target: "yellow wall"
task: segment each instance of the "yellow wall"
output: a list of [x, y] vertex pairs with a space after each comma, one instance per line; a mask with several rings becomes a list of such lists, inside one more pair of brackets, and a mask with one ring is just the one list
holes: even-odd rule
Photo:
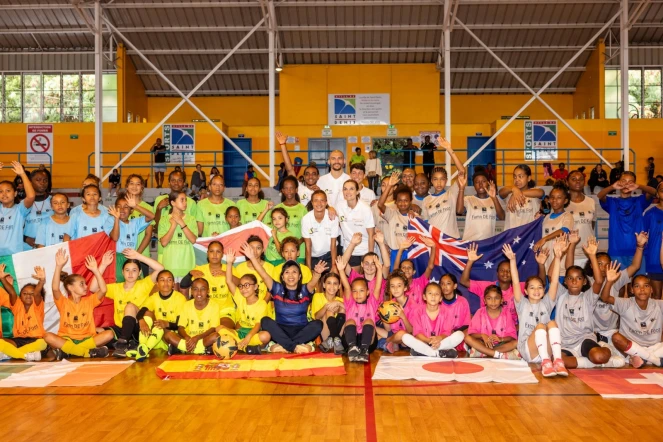
[[127, 56], [125, 47], [120, 43], [117, 50], [116, 58], [118, 85], [118, 122], [127, 122], [127, 114], [131, 111], [134, 122], [137, 115], [140, 121], [148, 115], [148, 104], [144, 86], [140, 78], [136, 73], [136, 70], [131, 59]]
[[587, 63], [585, 72], [581, 76], [576, 86], [576, 90], [573, 96], [573, 118], [577, 117], [581, 118], [584, 111], [587, 119], [591, 118], [590, 108], [594, 107], [594, 118], [598, 119], [603, 117], [604, 103], [605, 79], [604, 75], [605, 47], [604, 41], [600, 39], [599, 43], [592, 53]]
[[[488, 123], [501, 120], [502, 116], [512, 116], [533, 96], [520, 94], [518, 95], [452, 95], [451, 102], [452, 124], [465, 124]], [[545, 94], [541, 97], [565, 119], [573, 118], [572, 110], [573, 100], [572, 95], [554, 94]], [[528, 116], [532, 119], [549, 119], [555, 116], [536, 99], [519, 115]], [[444, 96], [440, 95], [439, 101], [441, 123], [444, 121]]]

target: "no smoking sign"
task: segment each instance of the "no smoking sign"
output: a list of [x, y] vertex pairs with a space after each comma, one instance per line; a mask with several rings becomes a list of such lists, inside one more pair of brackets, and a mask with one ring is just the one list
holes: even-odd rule
[[50, 148], [50, 139], [43, 135], [34, 135], [30, 142], [30, 147], [33, 152], [38, 153], [43, 153], [47, 152]]
[[26, 148], [27, 158], [27, 162], [33, 164], [47, 164], [52, 162], [53, 154], [53, 125], [49, 124], [40, 124], [36, 125], [27, 125], [27, 144]]

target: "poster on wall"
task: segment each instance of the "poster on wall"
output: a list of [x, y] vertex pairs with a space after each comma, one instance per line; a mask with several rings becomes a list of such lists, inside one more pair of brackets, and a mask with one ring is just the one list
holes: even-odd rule
[[557, 120], [528, 120], [524, 122], [524, 134], [525, 138], [524, 151], [525, 161], [557, 160], [558, 156], [558, 133]]
[[168, 150], [166, 157], [167, 163], [174, 164], [183, 164], [190, 165], [196, 163], [195, 156], [195, 124], [173, 124], [163, 126], [163, 143]]
[[386, 125], [390, 124], [390, 94], [328, 94], [328, 125]]
[[53, 138], [53, 124], [27, 124], [27, 143], [26, 147], [27, 157], [27, 163], [32, 164], [43, 164], [47, 165], [53, 160], [53, 149], [54, 145]]

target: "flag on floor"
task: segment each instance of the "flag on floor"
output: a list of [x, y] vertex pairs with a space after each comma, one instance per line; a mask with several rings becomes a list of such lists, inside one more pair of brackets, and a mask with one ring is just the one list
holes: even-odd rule
[[[85, 260], [88, 255], [94, 256], [100, 262], [105, 252], [110, 250], [115, 252], [116, 245], [106, 233], [101, 232], [86, 237], [55, 245], [14, 254], [12, 259], [14, 274], [18, 282], [18, 286], [22, 288], [25, 284], [37, 282], [31, 277], [34, 273], [34, 267], [39, 266], [44, 268], [46, 272], [46, 278], [45, 291], [46, 295], [45, 304], [45, 314], [44, 327], [46, 331], [57, 332], [59, 324], [59, 314], [54, 302], [51, 286], [55, 265], [55, 255], [59, 249], [64, 248], [70, 258], [62, 271], [71, 274], [81, 274], [89, 285], [94, 276], [85, 266]], [[107, 268], [103, 275], [106, 282], [115, 282], [115, 260], [111, 265]]]
[[243, 262], [245, 258], [240, 251], [241, 246], [249, 237], [254, 235], [260, 237], [266, 249], [271, 235], [271, 229], [260, 221], [253, 221], [219, 235], [212, 237], [206, 237], [198, 238], [194, 246], [197, 265], [202, 265], [207, 263], [207, 249], [209, 244], [214, 241], [219, 241], [224, 246], [224, 250], [232, 249], [237, 253], [236, 262]]
[[573, 369], [572, 373], [604, 398], [639, 399], [647, 398], [650, 399], [663, 399], [663, 370], [656, 369]]
[[378, 362], [373, 375], [373, 380], [404, 380], [413, 379], [418, 381], [441, 382], [449, 382], [453, 381], [471, 383], [484, 383], [489, 382], [518, 384], [531, 383], [538, 383], [528, 364], [522, 360], [504, 360], [487, 358], [455, 359], [447, 359], [407, 356], [405, 357], [382, 357]]
[[228, 360], [220, 360], [213, 356], [183, 355], [171, 356], [157, 368], [157, 375], [163, 379], [213, 379], [236, 378], [279, 377], [324, 376], [346, 375], [342, 357], [332, 354], [314, 353], [312, 354], [266, 354], [258, 356], [246, 355], [238, 355]]
[[0, 363], [0, 388], [27, 387], [85, 387], [102, 385], [128, 368], [135, 361], [93, 362], [72, 362], [64, 360], [59, 362], [19, 363]]
[[[429, 238], [437, 243], [437, 254], [435, 258], [435, 267], [430, 280], [437, 283], [445, 273], [451, 273], [459, 279], [467, 264], [468, 259], [467, 250], [470, 244], [476, 243], [478, 247], [478, 254], [483, 256], [472, 265], [471, 280], [492, 281], [497, 280], [497, 268], [500, 262], [506, 259], [502, 252], [502, 246], [508, 242], [516, 254], [521, 282], [529, 277], [538, 274], [538, 267], [533, 249], [534, 245], [542, 236], [542, 218], [525, 225], [505, 231], [485, 240], [475, 241], [463, 241], [449, 236], [420, 218], [410, 220], [408, 227], [408, 237], [413, 237], [417, 242], [407, 250], [407, 257], [413, 261], [418, 274], [422, 274], [427, 266], [429, 259], [429, 250], [421, 241], [422, 236]], [[462, 295], [468, 299], [472, 314], [479, 308], [479, 299], [459, 284]]]

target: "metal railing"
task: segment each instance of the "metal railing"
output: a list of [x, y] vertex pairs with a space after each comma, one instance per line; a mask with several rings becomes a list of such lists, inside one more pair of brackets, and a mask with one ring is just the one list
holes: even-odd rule
[[[543, 185], [544, 171], [544, 164], [550, 163], [554, 170], [560, 162], [566, 164], [566, 169], [570, 171], [582, 166], [587, 168], [585, 173], [589, 176], [592, 169], [599, 161], [590, 150], [578, 148], [557, 148], [558, 160], [544, 160], [536, 159], [529, 161], [514, 158], [523, 154], [523, 149], [501, 148], [496, 150], [495, 169], [500, 168], [497, 185], [504, 186], [514, 167], [521, 164], [527, 164], [531, 167], [533, 180], [539, 185]], [[213, 150], [197, 150], [194, 154], [204, 156], [207, 160], [187, 163], [182, 155], [178, 161], [165, 163], [167, 167], [180, 166], [184, 172], [195, 170], [196, 164], [200, 164], [206, 172], [212, 167], [223, 169], [222, 174], [226, 175], [238, 173], [242, 175], [247, 171], [247, 165], [223, 165], [223, 151]], [[384, 174], [388, 176], [394, 171], [410, 167], [412, 163], [406, 163], [402, 157], [404, 152], [412, 152], [415, 167], [421, 167], [430, 165], [436, 167], [445, 167], [445, 163], [422, 163], [423, 158], [414, 154], [420, 151], [404, 151], [400, 149], [386, 149], [377, 152], [379, 158], [389, 160], [381, 162]], [[119, 169], [121, 176], [124, 169], [149, 169], [150, 187], [154, 187], [154, 175], [152, 171], [155, 164], [153, 152], [136, 152], [132, 155], [140, 159], [149, 156], [149, 161], [132, 161], [131, 164], [124, 163]], [[328, 153], [328, 151], [307, 150], [289, 151], [294, 167], [300, 166], [302, 170], [312, 163], [308, 162], [309, 153]], [[102, 153], [102, 172], [110, 170], [114, 167], [103, 163], [115, 164], [125, 156], [128, 152], [112, 151]], [[621, 158], [622, 148], [595, 148], [603, 156], [613, 152], [615, 157]], [[88, 173], [94, 173], [94, 152], [88, 156]], [[252, 150], [251, 155], [255, 158], [257, 154], [268, 158], [269, 150]], [[635, 170], [636, 154], [633, 149], [629, 149], [631, 155], [630, 170]], [[468, 149], [457, 149], [454, 151], [462, 156], [467, 157]], [[327, 170], [327, 165], [316, 163], [317, 167], [323, 170]], [[577, 158], [581, 152], [586, 159], [577, 159], [571, 158], [572, 154]], [[269, 164], [258, 164], [262, 169], [269, 170]], [[278, 168], [281, 161], [277, 160], [275, 177], [278, 178]], [[301, 158], [301, 164], [295, 164], [295, 158]], [[439, 149], [440, 155], [445, 151]], [[212, 154], [212, 162], [208, 161]]]
[[[41, 163], [48, 171], [52, 173], [53, 166], [52, 156], [48, 153], [32, 153], [13, 151], [15, 152], [0, 152], [0, 161], [5, 165], [5, 169], [9, 165], [11, 161], [17, 161], [22, 164], [27, 171], [36, 170]], [[40, 158], [39, 162], [28, 162], [28, 156]]]

